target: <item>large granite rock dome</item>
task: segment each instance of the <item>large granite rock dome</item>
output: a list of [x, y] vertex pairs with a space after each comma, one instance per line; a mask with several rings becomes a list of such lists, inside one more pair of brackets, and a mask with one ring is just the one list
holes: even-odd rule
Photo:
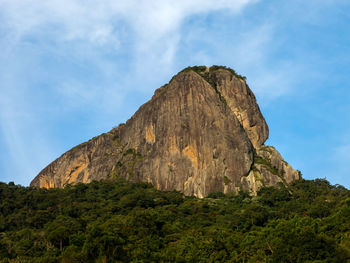
[[177, 74], [169, 83], [156, 90], [152, 99], [140, 107], [138, 111], [124, 124], [73, 148], [44, 168], [31, 183], [32, 186], [45, 187], [63, 187], [68, 184], [80, 182], [87, 183], [93, 180], [123, 178], [133, 181], [151, 182], [158, 190], [178, 190], [189, 196], [206, 197], [209, 193], [221, 191], [225, 193], [245, 190], [253, 194], [263, 185], [275, 185], [279, 182], [288, 183], [299, 178], [298, 172], [288, 165], [273, 147], [263, 146], [268, 136], [268, 127], [260, 111], [254, 95], [243, 78], [232, 70], [224, 67], [213, 66], [209, 68], [205, 67], [189, 67]]

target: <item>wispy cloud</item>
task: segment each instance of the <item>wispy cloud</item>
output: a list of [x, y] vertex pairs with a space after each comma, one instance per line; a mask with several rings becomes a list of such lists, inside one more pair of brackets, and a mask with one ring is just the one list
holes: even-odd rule
[[[95, 1], [61, 0], [42, 1], [36, 0], [0, 0], [0, 77], [1, 87], [0, 110], [1, 134], [4, 147], [8, 152], [0, 164], [2, 171], [5, 166], [14, 168], [6, 170], [16, 174], [17, 183], [27, 184], [41, 168], [59, 154], [73, 142], [65, 138], [62, 125], [76, 125], [68, 128], [71, 132], [84, 123], [92, 132], [105, 119], [122, 119], [134, 111], [138, 103], [131, 107], [123, 102], [126, 97], [136, 99], [149, 90], [157, 87], [149, 85], [156, 82], [151, 76], [157, 72], [156, 76], [167, 76], [174, 63], [181, 37], [181, 29], [186, 19], [194, 15], [203, 15], [222, 10], [233, 15], [239, 12], [249, 4], [258, 0], [204, 0], [184, 1], [157, 0], [153, 1], [141, 0], [120, 1], [108, 0]], [[60, 140], [65, 142], [65, 146], [56, 147]], [[79, 139], [83, 139], [80, 126]]]
[[[336, 20], [346, 13], [341, 7], [349, 4], [347, 0], [304, 1], [298, 0], [291, 2], [248, 0], [181, 0], [177, 1], [163, 0], [131, 0], [127, 1], [103, 0], [98, 1], [60, 0], [41, 1], [37, 0], [0, 0], [0, 134], [0, 147], [8, 152], [1, 155], [0, 170], [5, 170], [5, 164], [16, 170], [17, 183], [26, 184], [45, 165], [70, 147], [129, 118], [134, 111], [151, 96], [154, 89], [168, 81], [174, 73], [186, 66], [198, 64], [221, 64], [233, 67], [239, 73], [247, 76], [249, 84], [256, 94], [261, 106], [277, 105], [278, 99], [305, 95], [305, 101], [319, 116], [332, 115], [332, 110], [326, 114], [312, 104], [311, 96], [315, 95], [315, 90], [331, 82], [340, 86], [343, 82], [334, 79], [334, 72], [344, 79], [348, 54], [348, 43], [340, 38], [333, 40]], [[344, 143], [331, 153], [341, 157], [347, 149]], [[337, 46], [328, 43], [342, 43], [342, 53], [337, 53]], [[350, 35], [343, 29], [339, 36]], [[332, 17], [327, 19], [331, 9]], [[294, 103], [296, 112], [299, 106]], [[301, 111], [306, 107], [299, 107]]]
[[[83, 2], [76, 0], [67, 1], [57, 0], [46, 1], [32, 0], [12, 1], [14, 0], [2, 0], [0, 3], [1, 14], [6, 23], [2, 26], [12, 29], [12, 33], [20, 38], [27, 35], [38, 34], [53, 35], [57, 41], [69, 41], [77, 39], [87, 40], [97, 44], [105, 43], [113, 44], [118, 36], [117, 31], [124, 27], [123, 23], [126, 22], [139, 39], [147, 41], [137, 46], [142, 48], [155, 42], [169, 32], [175, 32], [186, 17], [197, 14], [211, 12], [224, 9], [231, 12], [238, 12], [245, 6], [250, 3], [257, 2], [256, 0], [221, 0], [213, 2], [209, 0], [199, 1], [200, 0], [188, 1], [180, 0], [175, 2], [167, 0], [163, 0], [149, 1], [145, 0], [115, 1], [110, 0], [94, 1], [87, 1]], [[47, 29], [53, 29], [53, 31], [47, 31]]]
[[242, 32], [241, 31], [235, 44], [232, 48], [233, 52], [232, 56], [239, 69], [243, 72], [248, 75], [248, 81], [258, 96], [263, 98], [264, 104], [267, 104], [275, 99], [292, 91], [294, 82], [293, 80], [298, 74], [301, 69], [300, 67], [293, 67], [289, 61], [275, 61], [274, 65], [269, 64], [278, 40], [276, 37], [277, 32], [276, 25], [270, 22], [265, 22], [265, 23], [252, 26], [247, 32]]

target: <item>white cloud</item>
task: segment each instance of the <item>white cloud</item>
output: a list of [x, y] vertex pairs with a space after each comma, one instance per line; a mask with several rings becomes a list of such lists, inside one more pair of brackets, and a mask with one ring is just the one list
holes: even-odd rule
[[[106, 119], [128, 118], [141, 102], [135, 97], [140, 96], [143, 102], [161, 81], [165, 81], [181, 67], [191, 64], [225, 64], [234, 68], [241, 74], [246, 75], [249, 83], [262, 104], [292, 92], [300, 92], [305, 86], [299, 84], [305, 76], [310, 77], [319, 58], [310, 61], [310, 54], [293, 53], [283, 56], [273, 54], [274, 50], [282, 50], [280, 45], [288, 45], [286, 39], [282, 39], [280, 30], [292, 34], [282, 27], [296, 23], [316, 25], [323, 22], [324, 9], [336, 2], [347, 2], [348, 0], [326, 0], [320, 4], [318, 0], [303, 1], [298, 0], [294, 3], [266, 3], [264, 12], [257, 11], [250, 17], [243, 17], [243, 24], [232, 18], [249, 4], [255, 3], [259, 0], [137, 0], [45, 0], [0, 0], [0, 125], [9, 158], [28, 180], [36, 174], [31, 173], [60, 154], [62, 149], [58, 150], [56, 136], [60, 136], [61, 142], [68, 140], [60, 133], [85, 133], [86, 137], [90, 135], [79, 126], [61, 128], [56, 118], [63, 123], [73, 115], [75, 119], [86, 118], [87, 126], [99, 126]], [[340, 168], [350, 161], [346, 154], [350, 148], [344, 144], [333, 151]], [[211, 25], [212, 19], [205, 20], [205, 15], [221, 11], [216, 27]], [[191, 18], [196, 15], [195, 23]]]
[[[141, 0], [115, 1], [111, 0], [89, 1], [68, 0], [70, 1], [58, 0], [43, 1], [37, 0], [2, 0], [0, 3], [0, 11], [6, 22], [5, 26], [13, 31], [18, 36], [22, 36], [39, 33], [48, 26], [52, 26], [56, 27], [57, 33], [56, 37], [63, 40], [85, 39], [92, 42], [99, 41], [98, 36], [102, 36], [105, 42], [108, 38], [114, 43], [115, 33], [113, 28], [118, 25], [118, 21], [127, 22], [136, 33], [140, 39], [147, 40], [150, 44], [168, 33], [176, 31], [186, 17], [196, 14], [210, 12], [225, 9], [231, 12], [238, 12], [246, 5], [257, 0], [221, 0], [217, 1], [205, 0], [195, 0], [191, 1], [183, 0], [176, 1], [164, 0]], [[144, 46], [144, 42], [139, 46]]]
[[[76, 0], [0, 0], [0, 67], [1, 71], [0, 78], [1, 85], [0, 110], [1, 134], [8, 150], [6, 162], [14, 168], [8, 170], [17, 174], [16, 183], [26, 184], [42, 166], [60, 153], [57, 149], [57, 139], [52, 138], [58, 126], [52, 118], [63, 120], [72, 114], [77, 115], [85, 108], [105, 110], [107, 115], [115, 116], [120, 111], [130, 83], [128, 70], [124, 69], [123, 61], [112, 57], [119, 52], [127, 53], [129, 66], [133, 69], [132, 82], [135, 82], [133, 89], [143, 89], [143, 79], [148, 77], [151, 70], [166, 71], [172, 67], [181, 37], [181, 27], [189, 16], [224, 10], [233, 14], [237, 13], [245, 6], [259, 0], [181, 0], [177, 1], [163, 0], [101, 0], [97, 1], [89, 0], [84, 1]], [[125, 80], [117, 79], [122, 68]], [[131, 108], [122, 110], [131, 111]], [[49, 119], [52, 126], [48, 125]]]
[[[20, 92], [12, 91], [10, 96], [6, 96], [7, 94], [0, 101], [0, 119], [1, 123], [0, 128], [0, 132], [2, 139], [6, 144], [5, 149], [6, 154], [5, 156], [4, 169], [8, 171], [8, 174], [3, 175], [14, 181], [13, 177], [16, 176], [16, 183], [27, 184], [28, 179], [27, 175], [33, 175], [41, 169], [44, 161], [53, 157], [53, 152], [49, 148], [47, 143], [44, 143], [46, 139], [43, 132], [45, 126], [41, 122], [32, 111], [25, 96], [21, 96]], [[8, 83], [1, 83], [6, 87]]]
[[131, 59], [135, 73], [147, 75], [151, 65], [156, 65], [164, 70], [171, 71], [181, 37], [181, 26], [189, 16], [224, 10], [226, 12], [234, 14], [240, 11], [246, 6], [260, 0], [180, 0], [176, 1], [166, 0], [126, 0], [122, 1], [108, 0], [93, 1], [65, 0], [51, 0], [47, 1], [33, 0], [0, 0], [0, 20], [1, 24], [0, 31], [4, 41], [0, 41], [0, 45], [3, 51], [11, 52], [14, 46], [18, 45], [30, 39], [36, 41], [46, 41], [49, 46], [76, 43], [79, 49], [75, 55], [82, 53], [81, 57], [89, 57], [91, 49], [100, 48], [100, 52], [106, 52], [129, 49], [133, 55]]
[[[218, 40], [225, 39], [225, 35], [217, 35], [213, 38], [205, 39], [205, 44], [210, 47], [210, 51], [214, 50], [215, 55], [206, 53], [201, 49], [189, 51], [193, 59], [192, 63], [209, 64], [207, 65], [222, 63], [232, 67], [239, 73], [247, 76], [248, 83], [258, 97], [262, 98], [263, 104], [267, 104], [279, 97], [295, 91], [298, 87], [298, 82], [305, 66], [301, 63], [297, 65], [292, 65], [292, 59], [274, 59], [274, 52], [283, 44], [283, 40], [276, 36], [278, 32], [276, 24], [271, 22], [271, 18], [263, 23], [252, 23], [242, 28], [238, 25], [231, 23], [231, 28], [225, 28], [222, 33], [232, 35], [223, 42]], [[198, 30], [198, 24], [187, 38], [185, 43], [198, 42], [203, 42], [203, 35], [212, 35], [211, 30], [204, 29]], [[272, 59], [274, 63], [271, 63]]]

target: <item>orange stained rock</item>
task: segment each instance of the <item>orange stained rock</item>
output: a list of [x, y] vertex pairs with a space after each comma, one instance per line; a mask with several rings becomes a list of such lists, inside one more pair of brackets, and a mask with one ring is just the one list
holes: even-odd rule
[[148, 143], [154, 143], [156, 139], [155, 137], [154, 128], [153, 124], [150, 124], [152, 125], [146, 127], [145, 130], [145, 138]]
[[189, 158], [192, 162], [193, 166], [198, 166], [198, 152], [195, 146], [191, 145], [189, 145], [183, 149], [182, 153]]

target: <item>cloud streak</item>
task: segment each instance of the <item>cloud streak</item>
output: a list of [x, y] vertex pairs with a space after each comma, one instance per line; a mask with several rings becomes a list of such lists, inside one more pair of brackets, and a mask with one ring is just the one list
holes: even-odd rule
[[231, 12], [235, 13], [239, 11], [248, 4], [258, 2], [255, 0], [221, 0], [213, 2], [209, 0], [179, 1], [160, 0], [150, 1], [146, 0], [114, 1], [110, 0], [92, 1], [83, 1], [73, 0], [69, 1], [55, 0], [48, 1], [30, 0], [15, 1], [11, 0], [2, 0], [0, 3], [1, 15], [6, 22], [4, 26], [11, 30], [15, 35], [20, 38], [27, 35], [48, 33], [46, 28], [51, 27], [57, 29], [52, 32], [57, 40], [63, 41], [80, 40], [87, 40], [96, 44], [107, 43], [111, 44], [115, 43], [116, 31], [118, 27], [122, 27], [122, 22], [127, 22], [140, 39], [146, 40], [151, 43], [156, 41], [169, 32], [173, 32], [177, 30], [185, 18], [192, 15], [216, 11], [224, 9]]
[[[209, 0], [180, 1], [160, 0], [151, 1], [141, 0], [120, 1], [108, 0], [95, 1], [61, 0], [40, 1], [36, 0], [0, 0], [0, 72], [1, 91], [0, 106], [1, 136], [4, 144], [2, 148], [7, 150], [6, 159], [0, 163], [0, 168], [6, 175], [1, 178], [17, 177], [16, 183], [27, 184], [43, 166], [51, 161], [66, 149], [96, 133], [97, 127], [108, 120], [116, 120], [125, 118], [132, 113], [139, 102], [134, 102], [132, 108], [124, 103], [125, 98], [144, 101], [144, 94], [146, 90], [154, 89], [155, 80], [150, 77], [156, 68], [158, 77], [167, 77], [172, 68], [181, 38], [181, 28], [188, 18], [195, 15], [204, 15], [222, 10], [234, 16], [249, 4], [257, 2], [256, 0], [219, 0], [214, 2]], [[80, 138], [72, 140], [65, 136], [67, 132], [73, 133], [68, 136]], [[142, 94], [135, 94], [134, 90], [139, 90]]]
[[[322, 91], [328, 99], [341, 97], [346, 104], [346, 82], [348, 70], [347, 64], [349, 51], [348, 31], [341, 23], [348, 4], [346, 0], [307, 1], [297, 0], [293, 2], [246, 0], [175, 0], [132, 0], [126, 1], [104, 0], [97, 1], [59, 0], [0, 0], [0, 126], [0, 147], [7, 150], [1, 156], [0, 169], [8, 176], [0, 179], [16, 176], [16, 183], [27, 184], [41, 168], [67, 149], [81, 142], [107, 130], [130, 117], [140, 105], [150, 98], [154, 90], [168, 81], [174, 73], [189, 65], [218, 64], [232, 67], [239, 73], [247, 76], [249, 84], [255, 93], [265, 115], [270, 121], [272, 139], [279, 136], [280, 149], [295, 148], [283, 134], [297, 132], [299, 127], [308, 127], [309, 121], [317, 116], [338, 116], [334, 110], [320, 108], [323, 102]], [[298, 148], [295, 159], [307, 160], [307, 149], [301, 155]], [[279, 135], [273, 129], [274, 125], [281, 131]], [[292, 101], [292, 111], [287, 105]], [[334, 144], [327, 148], [330, 153]], [[16, 171], [16, 175], [10, 175], [11, 171]]]

